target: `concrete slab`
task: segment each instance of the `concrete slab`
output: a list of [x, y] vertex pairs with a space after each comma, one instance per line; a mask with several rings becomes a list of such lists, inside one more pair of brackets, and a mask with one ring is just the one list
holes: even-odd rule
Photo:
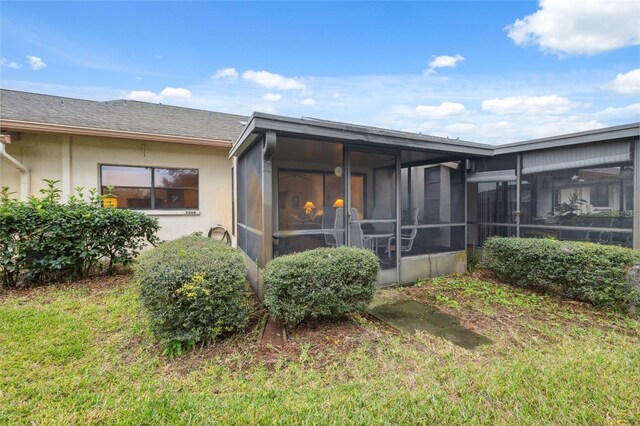
[[259, 342], [264, 345], [269, 344], [267, 345], [279, 346], [283, 345], [287, 342], [286, 333], [282, 321], [278, 318], [268, 315], [266, 322], [262, 331], [259, 338]]
[[386, 289], [378, 291], [368, 311], [371, 315], [390, 326], [403, 332], [412, 333], [419, 331], [424, 331], [450, 341], [455, 344], [467, 349], [473, 349], [482, 344], [490, 344], [491, 340], [462, 326], [456, 317], [440, 311], [436, 308], [409, 299], [397, 290]]

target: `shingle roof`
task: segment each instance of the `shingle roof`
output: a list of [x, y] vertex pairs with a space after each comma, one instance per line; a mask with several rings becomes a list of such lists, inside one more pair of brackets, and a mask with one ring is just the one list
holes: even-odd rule
[[238, 115], [122, 99], [103, 102], [78, 99], [9, 90], [0, 88], [0, 119], [84, 127], [98, 129], [200, 138], [233, 142], [244, 128], [242, 122], [246, 122], [249, 117]]

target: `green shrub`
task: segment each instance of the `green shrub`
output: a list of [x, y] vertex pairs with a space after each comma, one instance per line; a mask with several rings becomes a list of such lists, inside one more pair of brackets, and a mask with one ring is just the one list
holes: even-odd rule
[[536, 239], [491, 237], [485, 243], [484, 260], [485, 266], [494, 271], [499, 279], [518, 286], [544, 288], [559, 292], [570, 298], [591, 303], [598, 306], [623, 308], [627, 305], [639, 303], [640, 295], [632, 287], [625, 275], [628, 269], [635, 264], [640, 263], [640, 252], [626, 248], [589, 243], [560, 241], [552, 239]]
[[142, 305], [150, 320], [152, 331], [167, 347], [170, 352], [177, 352], [191, 348], [197, 343], [206, 343], [224, 334], [244, 329], [247, 324], [249, 316], [249, 297], [246, 276], [247, 271], [244, 259], [240, 252], [220, 241], [194, 235], [163, 243], [157, 247], [141, 255], [135, 269], [135, 277], [140, 287]]
[[107, 271], [112, 272], [117, 264], [129, 265], [148, 243], [154, 244], [158, 241], [155, 234], [159, 229], [158, 220], [140, 212], [101, 207], [103, 197], [94, 188], [85, 195], [82, 188], [76, 188], [76, 194], [72, 195], [67, 203], [60, 203], [60, 190], [56, 188], [57, 181], [47, 180], [47, 188], [41, 191], [42, 197], [31, 197], [25, 202], [12, 199], [6, 187], [0, 192], [0, 282], [6, 286], [15, 286], [22, 283], [41, 282], [64, 279], [68, 280], [84, 278], [102, 260], [108, 263]]
[[379, 269], [378, 259], [371, 251], [347, 247], [338, 248], [321, 248], [276, 258], [268, 264], [264, 272], [265, 304], [271, 314], [282, 319], [286, 326], [294, 327], [306, 318], [337, 317], [353, 312], [364, 310], [371, 301], [375, 291], [375, 283]]

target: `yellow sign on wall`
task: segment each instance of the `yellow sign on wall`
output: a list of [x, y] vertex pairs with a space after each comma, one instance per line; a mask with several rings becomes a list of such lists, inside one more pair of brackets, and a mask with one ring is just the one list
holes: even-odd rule
[[105, 208], [117, 208], [118, 206], [117, 198], [115, 197], [104, 197], [102, 200], [104, 209]]

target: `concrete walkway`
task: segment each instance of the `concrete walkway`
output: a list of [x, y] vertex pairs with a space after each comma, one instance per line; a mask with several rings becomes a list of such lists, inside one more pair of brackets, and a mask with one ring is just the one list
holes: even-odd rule
[[380, 289], [376, 294], [367, 311], [371, 315], [390, 326], [403, 332], [412, 333], [419, 331], [424, 331], [448, 340], [457, 345], [467, 349], [473, 349], [480, 345], [491, 343], [491, 340], [462, 326], [456, 317], [442, 312], [436, 308], [411, 300], [395, 289]]

